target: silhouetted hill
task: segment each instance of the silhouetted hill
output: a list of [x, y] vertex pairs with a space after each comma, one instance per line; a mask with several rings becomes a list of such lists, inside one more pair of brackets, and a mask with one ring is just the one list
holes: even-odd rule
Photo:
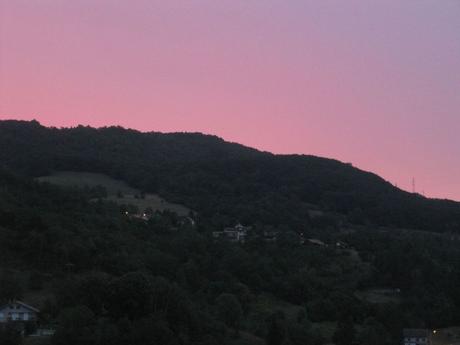
[[[460, 204], [452, 201], [429, 199], [400, 190], [376, 175], [335, 160], [303, 155], [275, 155], [225, 141], [217, 137], [195, 133], [143, 133], [118, 127], [91, 128], [82, 126], [62, 129], [43, 127], [38, 122], [0, 121], [0, 159], [3, 166], [15, 172], [30, 176], [46, 175], [54, 170], [66, 170], [100, 172], [125, 181], [134, 186], [150, 192], [156, 192], [174, 201], [182, 203], [219, 225], [238, 220], [249, 224], [258, 223], [288, 226], [297, 231], [324, 225], [337, 226], [346, 222], [410, 228], [434, 231], [458, 231], [460, 227]], [[309, 211], [315, 207], [328, 212], [333, 219], [310, 219]]]
[[[54, 337], [21, 337], [17, 327], [0, 327], [0, 344], [87, 345], [131, 345], [136, 344], [193, 345], [330, 344], [351, 329], [347, 344], [395, 344], [400, 342], [402, 329], [407, 327], [437, 329], [460, 324], [460, 249], [458, 235], [400, 229], [395, 226], [438, 231], [458, 230], [459, 204], [451, 201], [430, 200], [397, 189], [377, 176], [336, 161], [310, 156], [269, 154], [201, 134], [182, 134], [142, 133], [117, 127], [97, 129], [86, 127], [67, 129], [46, 128], [36, 122], [0, 121], [0, 304], [19, 299], [41, 310], [37, 322], [27, 322], [25, 329], [27, 335], [37, 327], [57, 329]], [[147, 217], [139, 217], [139, 209], [123, 197], [132, 192], [142, 202], [149, 202], [148, 194], [104, 175], [124, 180], [146, 191], [158, 192], [171, 201], [180, 201], [195, 211], [191, 219], [172, 212], [165, 201]], [[252, 226], [243, 243], [217, 239], [209, 232], [234, 225], [237, 220]], [[86, 183], [75, 185], [77, 178], [87, 179]], [[396, 225], [392, 228], [377, 228], [373, 225]], [[60, 186], [42, 181], [64, 181]], [[46, 178], [33, 179], [59, 169]]]

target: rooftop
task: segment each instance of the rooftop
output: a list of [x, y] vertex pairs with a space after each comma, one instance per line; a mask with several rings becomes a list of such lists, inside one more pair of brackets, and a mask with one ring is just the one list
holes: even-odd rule
[[406, 337], [421, 338], [425, 337], [429, 337], [430, 333], [431, 333], [429, 330], [425, 329], [404, 329], [403, 332], [403, 336]]

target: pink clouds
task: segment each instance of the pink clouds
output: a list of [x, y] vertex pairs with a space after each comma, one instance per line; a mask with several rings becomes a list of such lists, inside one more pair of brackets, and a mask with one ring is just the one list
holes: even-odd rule
[[460, 87], [460, 6], [457, 2], [411, 1], [274, 1], [120, 1], [108, 0], [88, 1], [10, 1], [0, 0], [0, 118], [35, 118], [48, 125], [69, 126], [81, 123], [97, 126], [116, 124], [146, 130], [171, 131], [198, 131], [220, 135], [226, 139], [280, 153], [307, 153], [333, 157], [376, 172], [407, 190], [413, 175], [428, 195], [460, 199], [460, 138], [460, 98], [456, 95]]

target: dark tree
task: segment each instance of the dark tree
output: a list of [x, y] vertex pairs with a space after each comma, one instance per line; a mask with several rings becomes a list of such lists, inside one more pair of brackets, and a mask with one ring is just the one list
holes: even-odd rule
[[238, 332], [243, 312], [241, 305], [236, 296], [232, 294], [224, 293], [219, 296], [216, 300], [216, 306], [219, 317], [227, 326], [234, 328], [236, 332]]
[[336, 331], [335, 332], [333, 338], [333, 340], [336, 345], [352, 345], [355, 338], [355, 330], [353, 320], [351, 316], [348, 316], [338, 322]]

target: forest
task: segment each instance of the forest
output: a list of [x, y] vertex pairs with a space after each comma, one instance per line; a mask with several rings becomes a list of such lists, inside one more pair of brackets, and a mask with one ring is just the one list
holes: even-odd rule
[[343, 215], [363, 224], [444, 232], [457, 232], [460, 228], [460, 208], [458, 203], [446, 200], [434, 200], [403, 191], [376, 175], [335, 160], [303, 155], [277, 155], [226, 142], [218, 137], [196, 133], [144, 133], [119, 127], [94, 128], [81, 126], [73, 128], [47, 128], [34, 121], [0, 121], [0, 159], [3, 165], [25, 176], [43, 176], [55, 171], [84, 171], [104, 173], [145, 191], [157, 193], [171, 201], [180, 203], [199, 212], [205, 218], [224, 217], [227, 224], [230, 220], [245, 223], [263, 222], [274, 225], [287, 224], [300, 232], [309, 220], [308, 211], [312, 204], [323, 210]]
[[[24, 300], [40, 308], [39, 326], [55, 328], [54, 336], [44, 339], [23, 338], [8, 327], [0, 331], [0, 343], [16, 345], [33, 341], [51, 345], [230, 344], [292, 345], [303, 344], [399, 344], [403, 328], [441, 328], [460, 324], [460, 255], [459, 236], [460, 208], [457, 202], [430, 199], [402, 191], [377, 176], [336, 161], [310, 156], [280, 156], [258, 151], [202, 134], [176, 134], [144, 133], [118, 128], [95, 129], [87, 127], [67, 129], [46, 128], [35, 122], [0, 122], [0, 301]], [[63, 170], [99, 172], [117, 178], [145, 192], [157, 193], [169, 201], [180, 203], [190, 208], [194, 224], [182, 221], [182, 217], [169, 210], [156, 211], [146, 220], [126, 216], [126, 206], [107, 199], [104, 187], [61, 187], [37, 181], [35, 177]], [[244, 244], [215, 240], [211, 233], [239, 222], [253, 227]], [[276, 241], [264, 241], [263, 234], [268, 231], [277, 232]], [[321, 239], [323, 246], [300, 241], [299, 237]]]

